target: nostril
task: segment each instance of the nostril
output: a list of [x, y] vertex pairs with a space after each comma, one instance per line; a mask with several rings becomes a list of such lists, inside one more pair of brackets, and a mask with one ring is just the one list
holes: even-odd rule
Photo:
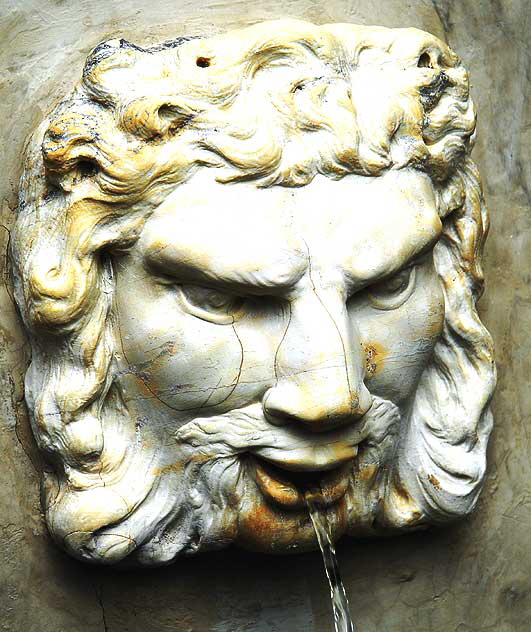
[[275, 395], [273, 388], [266, 393], [263, 399], [262, 406], [264, 415], [269, 422], [274, 425], [280, 426], [297, 421], [295, 417], [281, 406], [280, 406]]

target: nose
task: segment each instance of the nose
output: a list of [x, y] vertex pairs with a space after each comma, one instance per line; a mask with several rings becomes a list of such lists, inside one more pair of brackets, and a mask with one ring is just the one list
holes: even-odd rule
[[264, 414], [272, 423], [281, 424], [288, 422], [299, 423], [313, 431], [323, 431], [349, 423], [365, 414], [372, 404], [372, 398], [363, 381], [365, 359], [355, 324], [349, 322], [345, 301], [338, 291], [331, 290], [318, 292], [311, 287], [291, 301], [291, 312], [288, 326], [275, 356], [276, 384], [266, 392], [263, 401]]

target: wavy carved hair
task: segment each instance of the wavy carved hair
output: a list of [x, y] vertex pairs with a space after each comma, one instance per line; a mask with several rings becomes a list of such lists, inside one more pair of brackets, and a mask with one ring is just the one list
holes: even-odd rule
[[[120, 39], [103, 42], [88, 56], [80, 85], [39, 127], [28, 144], [12, 250], [16, 298], [30, 335], [33, 357], [25, 385], [35, 437], [53, 465], [46, 487], [49, 523], [60, 505], [70, 503], [75, 492], [119, 480], [130, 447], [122, 416], [105, 414], [110, 397], [120, 412], [119, 394], [113, 390], [112, 251], [126, 249], [137, 241], [147, 217], [169, 192], [202, 167], [214, 168], [219, 181], [255, 180], [257, 186], [304, 186], [318, 173], [337, 180], [352, 173], [375, 177], [386, 170], [412, 167], [430, 174], [437, 196], [445, 230], [433, 254], [446, 298], [445, 327], [431, 363], [421, 378], [408, 433], [399, 447], [400, 480], [390, 498], [387, 523], [399, 525], [416, 506], [418, 523], [427, 516], [440, 521], [471, 510], [476, 500], [485, 470], [485, 446], [491, 422], [488, 405], [495, 381], [491, 339], [479, 320], [475, 306], [484, 286], [480, 260], [488, 224], [476, 169], [470, 159], [476, 118], [469, 94], [467, 73], [454, 53], [436, 37], [415, 29], [391, 29], [338, 24], [321, 26], [292, 20], [263, 23], [211, 38], [182, 38], [145, 50]], [[438, 486], [431, 486], [425, 473], [437, 468]], [[106, 507], [107, 522], [118, 519], [120, 510]], [[441, 399], [453, 415], [440, 417]]]

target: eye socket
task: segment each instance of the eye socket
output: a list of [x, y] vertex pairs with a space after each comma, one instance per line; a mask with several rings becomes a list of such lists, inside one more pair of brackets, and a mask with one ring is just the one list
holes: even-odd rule
[[218, 324], [233, 324], [241, 314], [242, 307], [244, 302], [242, 298], [231, 294], [210, 288], [189, 284], [183, 284], [176, 287], [182, 305], [186, 311], [199, 318], [206, 321]]
[[411, 295], [415, 287], [416, 271], [416, 267], [412, 266], [401, 271], [389, 278], [374, 284], [368, 288], [367, 293], [370, 302], [373, 307], [383, 310], [389, 310], [396, 309], [406, 302]]

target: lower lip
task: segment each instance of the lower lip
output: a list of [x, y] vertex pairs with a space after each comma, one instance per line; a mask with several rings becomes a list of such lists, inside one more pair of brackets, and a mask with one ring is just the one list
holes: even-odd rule
[[310, 499], [315, 503], [325, 507], [337, 503], [346, 493], [349, 483], [349, 474], [353, 463], [347, 463], [336, 469], [322, 472], [322, 476], [316, 476], [314, 471], [312, 475], [313, 482], [318, 480], [318, 484], [298, 486], [289, 480], [289, 471], [284, 476], [278, 467], [273, 467], [264, 461], [255, 457], [252, 461], [252, 466], [253, 477], [258, 487], [266, 498], [276, 504], [286, 509], [298, 510], [306, 507], [305, 497]]

